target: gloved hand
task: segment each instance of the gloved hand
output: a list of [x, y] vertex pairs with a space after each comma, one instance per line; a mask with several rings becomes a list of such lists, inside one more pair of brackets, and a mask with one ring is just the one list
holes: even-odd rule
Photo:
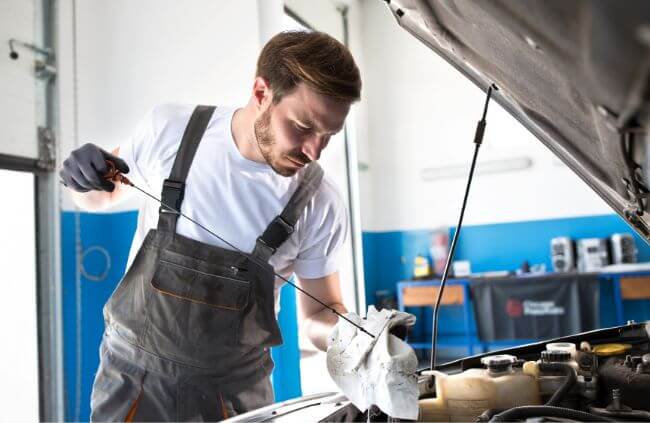
[[368, 310], [367, 316], [364, 320], [354, 313], [349, 313], [345, 316], [375, 336], [373, 338], [360, 331], [355, 327], [341, 320], [333, 329], [328, 338], [328, 350], [332, 347], [345, 351], [347, 356], [355, 358], [347, 361], [343, 369], [346, 372], [357, 370], [362, 363], [366, 360], [367, 356], [381, 337], [384, 331], [391, 333], [393, 329], [399, 326], [404, 326], [409, 327], [415, 325], [415, 318], [412, 314], [394, 310], [385, 310], [378, 311], [371, 305]]
[[72, 151], [70, 155], [63, 163], [63, 167], [59, 173], [64, 185], [78, 192], [87, 192], [92, 190], [112, 192], [115, 188], [114, 182], [105, 179], [103, 175], [107, 173], [108, 167], [105, 160], [109, 160], [114, 163], [117, 170], [125, 174], [129, 172], [129, 166], [121, 159], [91, 143], [87, 143], [77, 149]]
[[375, 336], [371, 337], [344, 321], [339, 321], [328, 337], [327, 364], [328, 371], [333, 380], [346, 396], [363, 412], [373, 404], [392, 417], [415, 420], [418, 414], [417, 358], [412, 348], [404, 341], [391, 333], [393, 328], [400, 326], [412, 326], [415, 322], [415, 315], [394, 310], [384, 310], [378, 311], [370, 305], [366, 318], [362, 319], [354, 313], [349, 313], [345, 316]]

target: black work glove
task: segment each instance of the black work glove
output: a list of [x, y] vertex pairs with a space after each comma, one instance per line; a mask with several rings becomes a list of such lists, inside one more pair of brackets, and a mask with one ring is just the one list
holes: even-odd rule
[[92, 190], [112, 192], [115, 188], [115, 183], [104, 178], [109, 169], [107, 165], [106, 160], [112, 161], [118, 171], [125, 174], [129, 172], [129, 167], [123, 160], [105, 151], [93, 144], [88, 143], [71, 152], [73, 153], [63, 162], [63, 167], [60, 172], [60, 176], [64, 185], [78, 192], [87, 192]]

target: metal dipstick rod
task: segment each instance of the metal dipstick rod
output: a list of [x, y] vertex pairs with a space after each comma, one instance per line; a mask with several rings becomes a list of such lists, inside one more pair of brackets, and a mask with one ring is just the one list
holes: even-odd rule
[[497, 90], [497, 86], [493, 84], [488, 88], [482, 117], [477, 126], [474, 139], [475, 148], [460, 214], [458, 222], [452, 241], [442, 277], [438, 294], [433, 313], [433, 322], [431, 352], [431, 370], [434, 370], [436, 362], [436, 352], [438, 325], [438, 320], [440, 305], [452, 261], [457, 243], [460, 234], [469, 193], [477, 160], [478, 152], [483, 140], [483, 137], [486, 125], [486, 116], [489, 103], [493, 89]]
[[[199, 222], [184, 214], [180, 211], [166, 204], [160, 199], [151, 194], [132, 183], [127, 177], [117, 171], [114, 164], [107, 160], [109, 168], [105, 178], [127, 185], [134, 188], [157, 202], [167, 209], [183, 217], [212, 235], [236, 251], [246, 256], [252, 261], [263, 267], [263, 264], [253, 256], [244, 252]], [[303, 294], [309, 297], [341, 318], [354, 326], [362, 332], [375, 339], [375, 336], [362, 327], [346, 317], [308, 292], [299, 287], [274, 271], [274, 275], [292, 286]]]

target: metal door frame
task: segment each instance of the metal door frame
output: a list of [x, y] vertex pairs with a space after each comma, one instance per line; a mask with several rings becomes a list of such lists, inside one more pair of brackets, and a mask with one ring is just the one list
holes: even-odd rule
[[[39, 416], [41, 421], [64, 421], [62, 325], [62, 313], [60, 263], [60, 215], [59, 198], [60, 192], [58, 178], [55, 171], [57, 145], [53, 135], [58, 128], [56, 111], [57, 91], [55, 80], [55, 54], [51, 53], [39, 58], [40, 63], [35, 62], [34, 77], [45, 80], [43, 90], [45, 108], [38, 131], [39, 158], [32, 158], [0, 154], [0, 169], [34, 173], [34, 194], [36, 246], [36, 276], [37, 326], [39, 398]], [[56, 8], [56, 0], [34, 0], [34, 4], [39, 10], [42, 36], [35, 41], [41, 48], [55, 52]], [[19, 60], [32, 60], [33, 55], [26, 53]]]

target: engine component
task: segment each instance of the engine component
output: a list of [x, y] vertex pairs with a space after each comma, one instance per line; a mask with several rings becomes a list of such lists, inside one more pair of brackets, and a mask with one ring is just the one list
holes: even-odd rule
[[[608, 404], [610, 399], [609, 395], [613, 390], [618, 389], [619, 396], [625, 404], [633, 409], [650, 411], [650, 403], [648, 400], [648, 393], [650, 385], [650, 373], [645, 372], [646, 367], [643, 363], [644, 355], [636, 366], [631, 366], [635, 361], [632, 357], [630, 358], [619, 356], [601, 358], [597, 372], [599, 376], [601, 396], [598, 401], [602, 404]], [[642, 368], [638, 371], [639, 364]], [[646, 363], [650, 362], [647, 358]]]
[[[475, 419], [482, 422], [546, 417], [550, 419], [590, 421], [650, 420], [650, 403], [647, 395], [650, 384], [650, 352], [648, 348], [650, 325], [625, 325], [611, 330], [599, 330], [597, 336], [589, 332], [583, 337], [568, 337], [548, 343], [543, 343], [505, 350], [500, 354], [472, 357], [453, 363], [455, 367], [443, 366], [434, 372], [422, 372], [420, 385], [428, 387], [420, 398], [419, 421], [467, 421]], [[534, 399], [525, 392], [535, 392]]]
[[489, 373], [493, 375], [500, 374], [512, 371], [512, 366], [517, 360], [515, 356], [509, 355], [497, 355], [485, 357], [481, 359], [481, 363], [485, 365]]
[[546, 351], [564, 351], [570, 354], [571, 358], [575, 359], [577, 350], [575, 343], [563, 342], [558, 342], [554, 343], [550, 343], [546, 345]]
[[[566, 376], [565, 380], [546, 403], [547, 406], [557, 406], [563, 399], [566, 393], [572, 389], [576, 382], [577, 376], [575, 368], [567, 363], [541, 363], [539, 366], [541, 372], [561, 372]], [[548, 353], [548, 351], [544, 351], [543, 353]]]
[[650, 420], [650, 412], [639, 410], [634, 410], [623, 404], [622, 400], [623, 400], [620, 389], [612, 389], [612, 401], [605, 409], [596, 407], [590, 407], [590, 411], [594, 414], [617, 419], [640, 420]]
[[638, 374], [647, 373], [645, 374], [650, 374], [650, 354], [645, 354], [642, 356], [635, 356], [627, 355], [625, 359], [624, 364], [629, 368], [634, 370]]
[[567, 362], [571, 360], [571, 355], [568, 351], [558, 350], [545, 350], [547, 351], [542, 351], [541, 356], [541, 361], [545, 363], [558, 363]]
[[610, 418], [614, 420], [626, 419], [632, 421], [650, 421], [650, 412], [641, 410], [619, 411], [611, 411], [604, 408], [590, 407], [589, 410], [590, 413], [601, 416]]
[[512, 408], [494, 416], [489, 422], [507, 422], [535, 417], [553, 417], [563, 419], [570, 419], [580, 421], [599, 421], [610, 422], [615, 420], [605, 417], [567, 408], [547, 406], [521, 406]]
[[423, 373], [435, 376], [436, 390], [436, 398], [419, 400], [420, 410], [419, 419], [425, 421], [473, 421], [487, 409], [503, 410], [520, 405], [541, 404], [541, 398], [535, 377], [525, 373], [519, 368], [512, 367], [517, 358], [510, 355], [497, 355], [482, 358], [481, 361], [486, 368], [472, 368], [458, 374], [450, 375], [436, 371]]
[[593, 351], [597, 356], [601, 357], [605, 357], [621, 355], [630, 350], [633, 347], [629, 344], [622, 344], [612, 343], [610, 344], [603, 344], [597, 345], [593, 347]]
[[[546, 345], [546, 350], [541, 352], [540, 363], [565, 363], [569, 365], [574, 369], [577, 374], [581, 370], [577, 360], [577, 354], [576, 345], [573, 343], [565, 343], [550, 343]], [[559, 384], [556, 384], [555, 390], [558, 389]]]

